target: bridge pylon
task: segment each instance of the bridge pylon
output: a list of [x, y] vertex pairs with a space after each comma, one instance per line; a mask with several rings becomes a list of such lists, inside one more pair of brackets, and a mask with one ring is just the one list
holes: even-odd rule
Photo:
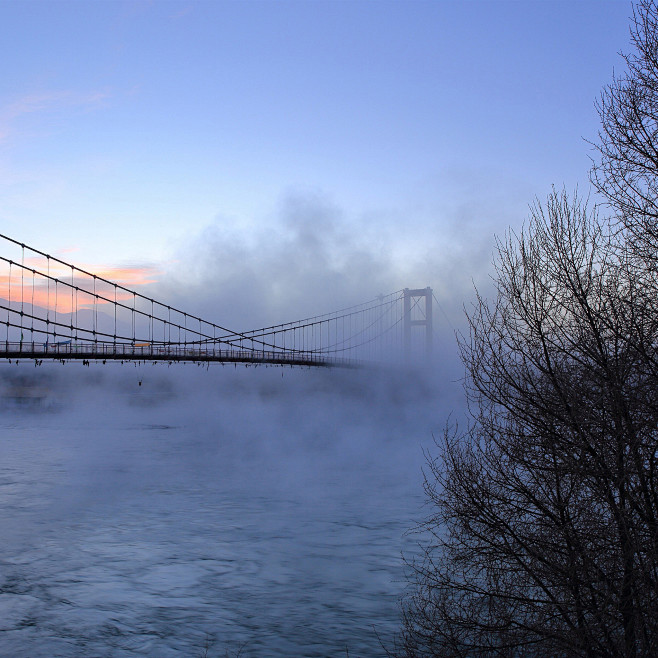
[[[404, 355], [406, 360], [410, 360], [412, 351], [412, 327], [420, 327], [425, 329], [425, 338], [424, 345], [426, 357], [431, 357], [433, 344], [433, 326], [432, 289], [429, 287], [422, 289], [413, 289], [405, 288], [403, 292], [403, 319]], [[424, 310], [422, 303], [424, 298]]]

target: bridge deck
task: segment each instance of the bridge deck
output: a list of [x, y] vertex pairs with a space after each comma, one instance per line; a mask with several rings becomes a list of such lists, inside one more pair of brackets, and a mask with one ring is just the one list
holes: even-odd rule
[[39, 360], [132, 361], [190, 362], [204, 362], [278, 365], [306, 367], [337, 367], [354, 368], [360, 365], [356, 360], [331, 357], [320, 354], [297, 352], [258, 351], [248, 350], [224, 350], [209, 348], [193, 348], [181, 346], [151, 345], [135, 346], [123, 343], [109, 344], [80, 343], [76, 344], [19, 343], [0, 342], [0, 358], [11, 360]]

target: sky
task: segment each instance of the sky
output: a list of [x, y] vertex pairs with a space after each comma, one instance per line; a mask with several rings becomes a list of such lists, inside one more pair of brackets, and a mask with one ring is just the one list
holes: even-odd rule
[[228, 325], [248, 329], [250, 321], [282, 321], [337, 308], [404, 287], [433, 287], [449, 314], [461, 308], [474, 283], [486, 286], [495, 235], [521, 225], [534, 198], [544, 199], [554, 185], [589, 193], [588, 173], [599, 122], [594, 104], [602, 89], [624, 65], [619, 53], [629, 48], [629, 1], [499, 0], [243, 2], [133, 1], [62, 2], [0, 1], [0, 232], [91, 270], [145, 270], [159, 298]]

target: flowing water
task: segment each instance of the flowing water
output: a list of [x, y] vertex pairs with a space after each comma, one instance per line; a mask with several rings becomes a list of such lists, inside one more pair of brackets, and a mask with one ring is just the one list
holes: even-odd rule
[[[299, 371], [148, 366], [45, 366], [37, 369], [21, 364], [0, 368], [5, 400], [0, 417], [0, 651], [1, 656], [380, 656], [399, 627], [398, 601], [405, 587], [402, 551], [413, 554], [416, 537], [405, 533], [422, 517], [422, 452], [441, 417], [432, 401], [435, 390], [414, 374]], [[42, 393], [25, 396], [36, 381]]]

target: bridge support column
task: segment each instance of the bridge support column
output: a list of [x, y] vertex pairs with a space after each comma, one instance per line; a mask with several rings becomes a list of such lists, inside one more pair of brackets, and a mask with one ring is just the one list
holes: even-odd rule
[[[432, 353], [433, 337], [433, 330], [432, 319], [433, 315], [432, 302], [432, 289], [428, 287], [424, 289], [404, 289], [404, 310], [403, 308], [404, 351], [405, 359], [410, 360], [411, 356], [412, 334], [412, 327], [417, 326], [425, 328], [425, 353], [426, 357], [430, 357]], [[421, 307], [419, 312], [414, 312], [419, 306], [421, 298], [424, 298], [424, 309]], [[415, 302], [412, 309], [412, 300], [416, 301]]]

